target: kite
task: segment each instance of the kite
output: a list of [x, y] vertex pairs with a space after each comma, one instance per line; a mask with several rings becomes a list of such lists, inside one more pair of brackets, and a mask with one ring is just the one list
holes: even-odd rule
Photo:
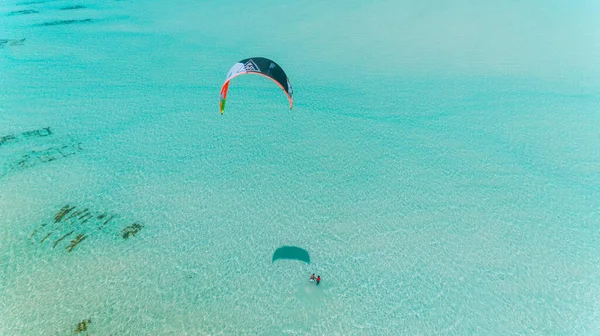
[[287, 96], [289, 101], [290, 109], [292, 109], [293, 101], [293, 91], [289, 79], [282, 68], [275, 62], [269, 59], [261, 57], [254, 57], [241, 60], [234, 65], [229, 71], [220, 92], [220, 112], [223, 114], [230, 81], [235, 77], [246, 74], [257, 74], [268, 78], [275, 82], [285, 93]]

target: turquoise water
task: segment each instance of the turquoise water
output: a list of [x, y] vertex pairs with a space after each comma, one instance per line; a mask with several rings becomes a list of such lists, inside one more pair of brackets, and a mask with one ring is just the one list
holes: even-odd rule
[[[600, 6], [595, 2], [487, 2], [476, 5], [465, 2], [340, 1], [287, 3], [279, 1], [231, 2], [201, 1], [60, 1], [0, 3], [0, 39], [12, 40], [0, 46], [0, 232], [0, 335], [70, 335], [86, 319], [88, 335], [282, 335], [297, 334], [382, 335], [491, 335], [534, 334], [588, 335], [600, 333], [600, 73]], [[271, 57], [287, 71], [295, 90], [293, 111], [287, 110], [287, 99], [277, 86], [258, 76], [237, 77], [231, 85], [225, 115], [218, 113], [218, 93], [229, 67], [238, 60], [253, 56]], [[271, 259], [280, 246], [298, 246], [309, 251], [311, 263]], [[319, 288], [308, 282], [311, 272], [324, 278]]]

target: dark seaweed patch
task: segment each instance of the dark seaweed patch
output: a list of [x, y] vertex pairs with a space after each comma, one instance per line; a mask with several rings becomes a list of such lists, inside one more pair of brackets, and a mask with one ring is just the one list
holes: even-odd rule
[[33, 0], [29, 1], [26, 1], [19, 3], [16, 4], [20, 6], [31, 5], [40, 4], [57, 1], [58, 0]]
[[46, 128], [39, 129], [31, 131], [29, 131], [21, 133], [22, 136], [26, 138], [35, 137], [44, 137], [48, 136], [52, 134], [52, 132], [50, 129], [50, 127], [46, 127]]
[[40, 243], [43, 243], [53, 232], [54, 234], [53, 230], [52, 232], [50, 232], [44, 236], [45, 237], [41, 239]]
[[70, 6], [66, 6], [59, 9], [63, 11], [69, 10], [73, 10], [84, 9], [87, 7], [80, 5], [74, 5]]
[[87, 235], [83, 234], [78, 234], [76, 238], [73, 240], [71, 242], [66, 248], [67, 251], [70, 252], [81, 242], [87, 238]]
[[[45, 137], [49, 136], [53, 134], [50, 127], [45, 127], [45, 128], [29, 131], [23, 132], [19, 134], [13, 134], [2, 136], [0, 136], [0, 147], [11, 143], [15, 143], [25, 139], [41, 137]], [[23, 42], [26, 40], [24, 39], [20, 40], [0, 40], [0, 44], [3, 41], [12, 41], [11, 43], [19, 42]]]
[[20, 46], [24, 45], [24, 43], [26, 39], [24, 37], [23, 39], [15, 40], [11, 40], [13, 41], [9, 42], [9, 46]]
[[0, 39], [0, 48], [2, 48], [5, 46], [3, 45], [14, 46], [22, 46], [24, 43], [26, 39], [24, 38], [22, 39]]
[[121, 234], [124, 239], [128, 239], [129, 237], [134, 236], [143, 228], [143, 226], [137, 223], [133, 223], [135, 224], [125, 227], [121, 232]]
[[[77, 142], [65, 143], [57, 143], [54, 139], [45, 140], [45, 138], [53, 136], [54, 132], [50, 127], [46, 127], [40, 129], [0, 136], [0, 178], [4, 177], [12, 172], [16, 172], [42, 164], [45, 164], [72, 156], [83, 150], [82, 144]], [[8, 154], [1, 153], [6, 146], [16, 146], [17, 148], [8, 152]]]
[[12, 171], [29, 168], [42, 164], [65, 158], [73, 155], [83, 150], [80, 142], [75, 144], [61, 145], [55, 147], [51, 147], [41, 150], [34, 150], [22, 155], [16, 162], [8, 167], [8, 171]]
[[38, 151], [31, 151], [31, 155], [25, 155], [29, 158], [34, 160], [36, 159], [40, 162], [50, 162], [62, 157], [66, 157], [76, 154], [77, 150], [81, 150], [79, 144], [74, 145], [65, 145], [57, 147], [53, 147]]
[[[130, 225], [125, 226], [119, 221], [114, 220], [120, 217], [115, 214], [110, 214], [98, 212], [88, 208], [80, 208], [68, 204], [61, 207], [53, 216], [51, 221], [43, 223], [32, 232], [30, 239], [35, 242], [42, 244], [48, 240], [54, 249], [62, 244], [67, 252], [72, 252], [80, 244], [89, 237], [101, 232], [117, 234], [124, 239], [135, 237], [144, 226], [136, 222]], [[114, 230], [104, 230], [102, 229], [110, 225]]]
[[[103, 221], [102, 225], [99, 226], [98, 229], [100, 232], [102, 229], [102, 228], [112, 221], [115, 217], [116, 219], [116, 215], [111, 215], [109, 218]], [[103, 219], [107, 215], [103, 214], [97, 217], [99, 219]]]
[[50, 26], [69, 25], [85, 23], [88, 23], [94, 21], [91, 19], [80, 19], [78, 20], [60, 20], [50, 21], [42, 23], [35, 25], [36, 26]]
[[7, 13], [7, 16], [11, 16], [24, 15], [40, 13], [38, 11], [29, 9], [27, 10], [22, 10], [14, 11]]
[[54, 222], [57, 223], [61, 221], [63, 217], [75, 208], [74, 206], [65, 205], [55, 216], [55, 218]]
[[54, 248], [63, 240], [67, 237], [69, 236], [73, 233], [75, 232], [73, 231], [75, 230], [71, 231], [61, 237], [58, 240], [57, 239], [53, 245], [53, 249]]
[[8, 136], [4, 136], [0, 137], [0, 146], [4, 144], [16, 141], [18, 139], [13, 135], [6, 135]]
[[79, 333], [87, 331], [88, 327], [88, 325], [92, 323], [92, 320], [90, 319], [86, 319], [88, 320], [83, 320], [78, 323], [76, 327], [74, 332], [77, 333]]
[[31, 234], [30, 238], [33, 239], [33, 238], [38, 231], [39, 231], [47, 225], [48, 224], [43, 223], [45, 224], [43, 224], [39, 227]]

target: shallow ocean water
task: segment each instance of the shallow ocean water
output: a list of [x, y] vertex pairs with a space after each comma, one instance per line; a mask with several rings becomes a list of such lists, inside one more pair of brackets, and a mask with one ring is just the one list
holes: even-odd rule
[[[273, 1], [244, 2], [82, 1], [0, 2], [0, 38], [25, 42], [0, 44], [0, 153], [0, 335], [73, 335], [78, 323], [90, 318], [89, 335], [310, 334], [370, 335], [559, 334], [600, 334], [600, 132], [600, 65], [600, 29], [595, 21], [600, 7], [592, 1], [566, 6], [559, 2], [517, 4], [491, 1], [474, 6], [465, 2], [307, 2], [289, 4]], [[252, 55], [272, 58], [285, 69], [294, 87], [294, 110], [288, 111], [286, 98], [275, 85], [257, 76], [237, 77], [231, 85], [225, 115], [218, 114], [218, 91], [231, 64]], [[311, 264], [271, 258], [278, 247], [299, 245], [310, 253]], [[312, 272], [324, 278], [319, 288], [307, 281]], [[78, 233], [89, 234], [69, 252]], [[57, 222], [62, 209], [71, 210]]]

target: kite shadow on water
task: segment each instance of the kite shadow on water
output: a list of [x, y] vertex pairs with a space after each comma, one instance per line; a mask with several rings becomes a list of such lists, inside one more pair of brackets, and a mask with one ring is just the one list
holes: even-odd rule
[[305, 262], [310, 265], [310, 257], [308, 251], [298, 247], [294, 246], [282, 246], [275, 251], [272, 258], [272, 262], [281, 259], [286, 259], [297, 260]]

